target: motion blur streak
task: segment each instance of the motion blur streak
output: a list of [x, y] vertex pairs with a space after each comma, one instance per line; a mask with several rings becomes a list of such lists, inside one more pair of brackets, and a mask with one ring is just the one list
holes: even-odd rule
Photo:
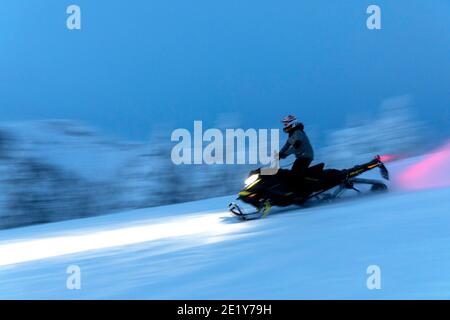
[[408, 167], [398, 175], [397, 182], [403, 189], [410, 190], [417, 190], [443, 187], [450, 186], [450, 170], [449, 166], [450, 162], [450, 141], [441, 148], [430, 154], [423, 160]]
[[224, 235], [244, 228], [244, 224], [225, 224], [221, 222], [220, 218], [224, 213], [198, 217], [183, 218], [169, 223], [151, 224], [140, 226], [96, 232], [90, 234], [39, 239], [8, 243], [0, 245], [0, 267], [25, 262], [42, 259], [83, 252], [90, 250], [102, 249], [178, 237], [193, 236], [199, 236], [198, 238], [206, 243], [212, 240], [207, 237], [215, 237], [220, 240], [225, 240]]
[[396, 155], [392, 155], [388, 154], [386, 155], [382, 155], [380, 156], [380, 160], [385, 163], [387, 162], [391, 162], [399, 158], [400, 157]]

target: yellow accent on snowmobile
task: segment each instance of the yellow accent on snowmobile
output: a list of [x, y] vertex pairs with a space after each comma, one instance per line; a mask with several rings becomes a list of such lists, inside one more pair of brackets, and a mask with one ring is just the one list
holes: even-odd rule
[[263, 208], [263, 213], [262, 218], [264, 218], [268, 215], [270, 211], [272, 206], [271, 205], [269, 201], [270, 200], [266, 200], [264, 203]]
[[357, 175], [364, 171], [364, 169], [360, 169], [355, 171], [354, 171], [349, 174], [351, 176]]
[[361, 168], [355, 171], [350, 172], [349, 176], [354, 176], [359, 174], [365, 171], [365, 170], [372, 169], [379, 166], [379, 163], [375, 163], [375, 164], [367, 166], [367, 168]]
[[248, 191], [240, 191], [239, 194], [239, 196], [244, 196], [242, 197], [248, 196], [252, 193]]

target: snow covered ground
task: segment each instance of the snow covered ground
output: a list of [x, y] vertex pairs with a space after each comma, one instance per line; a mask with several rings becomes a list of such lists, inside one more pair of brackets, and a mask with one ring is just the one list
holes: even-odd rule
[[[450, 298], [450, 187], [409, 191], [393, 184], [392, 192], [303, 209], [275, 209], [266, 219], [246, 222], [238, 221], [227, 212], [226, 207], [232, 196], [175, 205], [130, 211], [123, 213], [0, 231], [0, 299], [7, 299], [268, 299], [354, 298], [358, 299], [401, 298]], [[67, 268], [75, 264], [81, 268], [81, 290], [70, 290], [66, 288]], [[377, 264], [381, 271], [381, 290], [367, 289], [367, 267]], [[412, 163], [404, 162], [390, 167], [394, 174]], [[416, 159], [409, 162], [420, 163], [423, 159]]]

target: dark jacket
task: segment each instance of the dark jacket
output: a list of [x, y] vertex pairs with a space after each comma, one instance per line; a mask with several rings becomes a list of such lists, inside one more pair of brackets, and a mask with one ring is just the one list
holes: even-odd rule
[[307, 158], [313, 160], [314, 158], [314, 152], [309, 140], [305, 132], [304, 131], [304, 127], [302, 123], [299, 123], [289, 131], [289, 137], [285, 144], [280, 151], [280, 159], [288, 156], [294, 153], [297, 159], [302, 158]]

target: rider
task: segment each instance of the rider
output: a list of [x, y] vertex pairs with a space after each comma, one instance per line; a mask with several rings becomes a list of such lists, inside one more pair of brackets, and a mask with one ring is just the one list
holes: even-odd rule
[[279, 153], [279, 158], [282, 159], [286, 158], [288, 155], [295, 154], [296, 159], [291, 169], [293, 173], [299, 176], [303, 176], [305, 172], [308, 168], [314, 158], [314, 152], [308, 137], [304, 131], [304, 124], [297, 122], [296, 116], [289, 115], [282, 119], [283, 127], [283, 131], [288, 134], [288, 138], [285, 144], [281, 149]]

